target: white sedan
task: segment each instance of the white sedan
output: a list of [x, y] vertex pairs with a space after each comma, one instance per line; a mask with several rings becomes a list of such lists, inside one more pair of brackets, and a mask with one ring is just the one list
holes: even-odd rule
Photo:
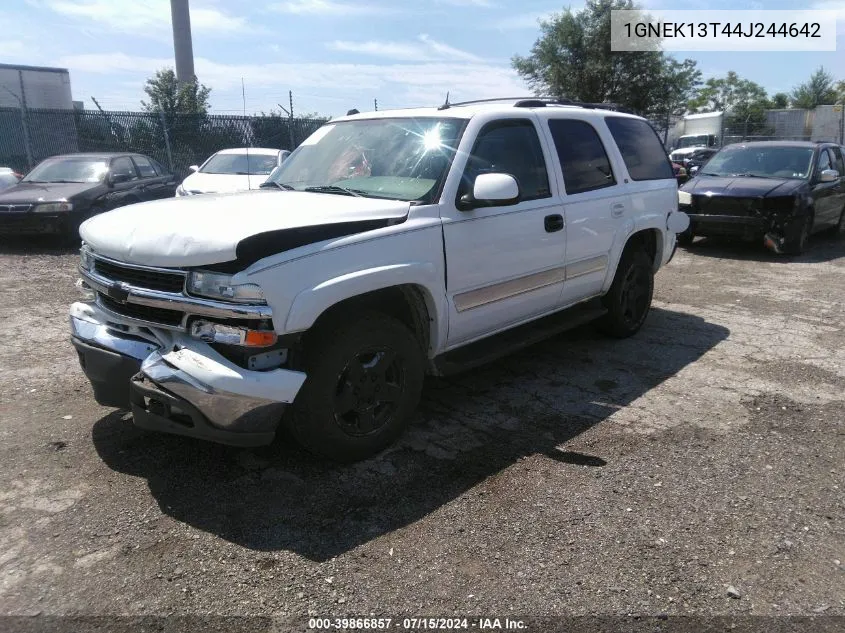
[[233, 148], [219, 151], [211, 156], [200, 166], [192, 165], [190, 168], [194, 173], [185, 178], [176, 190], [176, 197], [205, 193], [221, 193], [257, 189], [266, 180], [268, 176], [291, 152], [285, 150], [262, 148]]

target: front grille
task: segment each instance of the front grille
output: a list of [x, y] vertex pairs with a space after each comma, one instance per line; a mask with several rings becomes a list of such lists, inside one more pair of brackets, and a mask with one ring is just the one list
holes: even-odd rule
[[23, 213], [27, 212], [31, 210], [34, 204], [0, 204], [0, 213], [4, 212]]
[[99, 292], [98, 294], [98, 300], [104, 308], [122, 316], [149, 322], [172, 326], [180, 326], [182, 322], [184, 315], [181, 311], [146, 306], [128, 303], [120, 303]]
[[708, 215], [719, 215], [743, 217], [753, 217], [757, 215], [754, 209], [758, 208], [758, 202], [755, 198], [741, 197], [701, 196], [696, 196], [694, 200], [694, 204], [696, 212]]
[[136, 287], [167, 292], [179, 293], [183, 291], [185, 277], [184, 274], [163, 272], [147, 269], [129, 267], [99, 259], [95, 259], [94, 267], [96, 272], [102, 276], [112, 280], [125, 282]]

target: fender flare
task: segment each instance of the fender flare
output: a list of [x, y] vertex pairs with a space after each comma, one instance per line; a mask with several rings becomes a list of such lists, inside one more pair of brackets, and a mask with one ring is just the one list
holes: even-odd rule
[[418, 287], [421, 291], [429, 313], [430, 325], [430, 347], [435, 353], [446, 339], [448, 319], [444, 293], [432, 290], [442, 288], [443, 280], [434, 264], [425, 262], [406, 262], [375, 267], [352, 272], [329, 279], [317, 285], [300, 291], [295, 297], [288, 312], [284, 328], [284, 332], [301, 332], [309, 329], [326, 310], [343, 301], [366, 293], [404, 285], [412, 285]]

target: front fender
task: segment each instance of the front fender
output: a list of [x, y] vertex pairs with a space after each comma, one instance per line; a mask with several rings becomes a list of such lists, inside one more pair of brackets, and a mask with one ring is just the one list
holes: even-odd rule
[[308, 330], [322, 313], [331, 307], [343, 301], [366, 293], [402, 285], [414, 285], [422, 291], [431, 321], [431, 350], [438, 350], [442, 342], [446, 340], [447, 315], [445, 303], [445, 294], [442, 290], [442, 280], [435, 265], [431, 263], [421, 262], [408, 262], [364, 269], [332, 278], [298, 293], [292, 302], [285, 324], [284, 332], [296, 332]]

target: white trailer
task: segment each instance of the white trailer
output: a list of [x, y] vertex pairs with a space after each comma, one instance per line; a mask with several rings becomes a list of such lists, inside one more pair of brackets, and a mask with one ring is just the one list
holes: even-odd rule
[[722, 142], [722, 133], [724, 117], [724, 111], [698, 114], [686, 115], [673, 129], [670, 158], [675, 162], [679, 162], [702, 147], [720, 147]]

